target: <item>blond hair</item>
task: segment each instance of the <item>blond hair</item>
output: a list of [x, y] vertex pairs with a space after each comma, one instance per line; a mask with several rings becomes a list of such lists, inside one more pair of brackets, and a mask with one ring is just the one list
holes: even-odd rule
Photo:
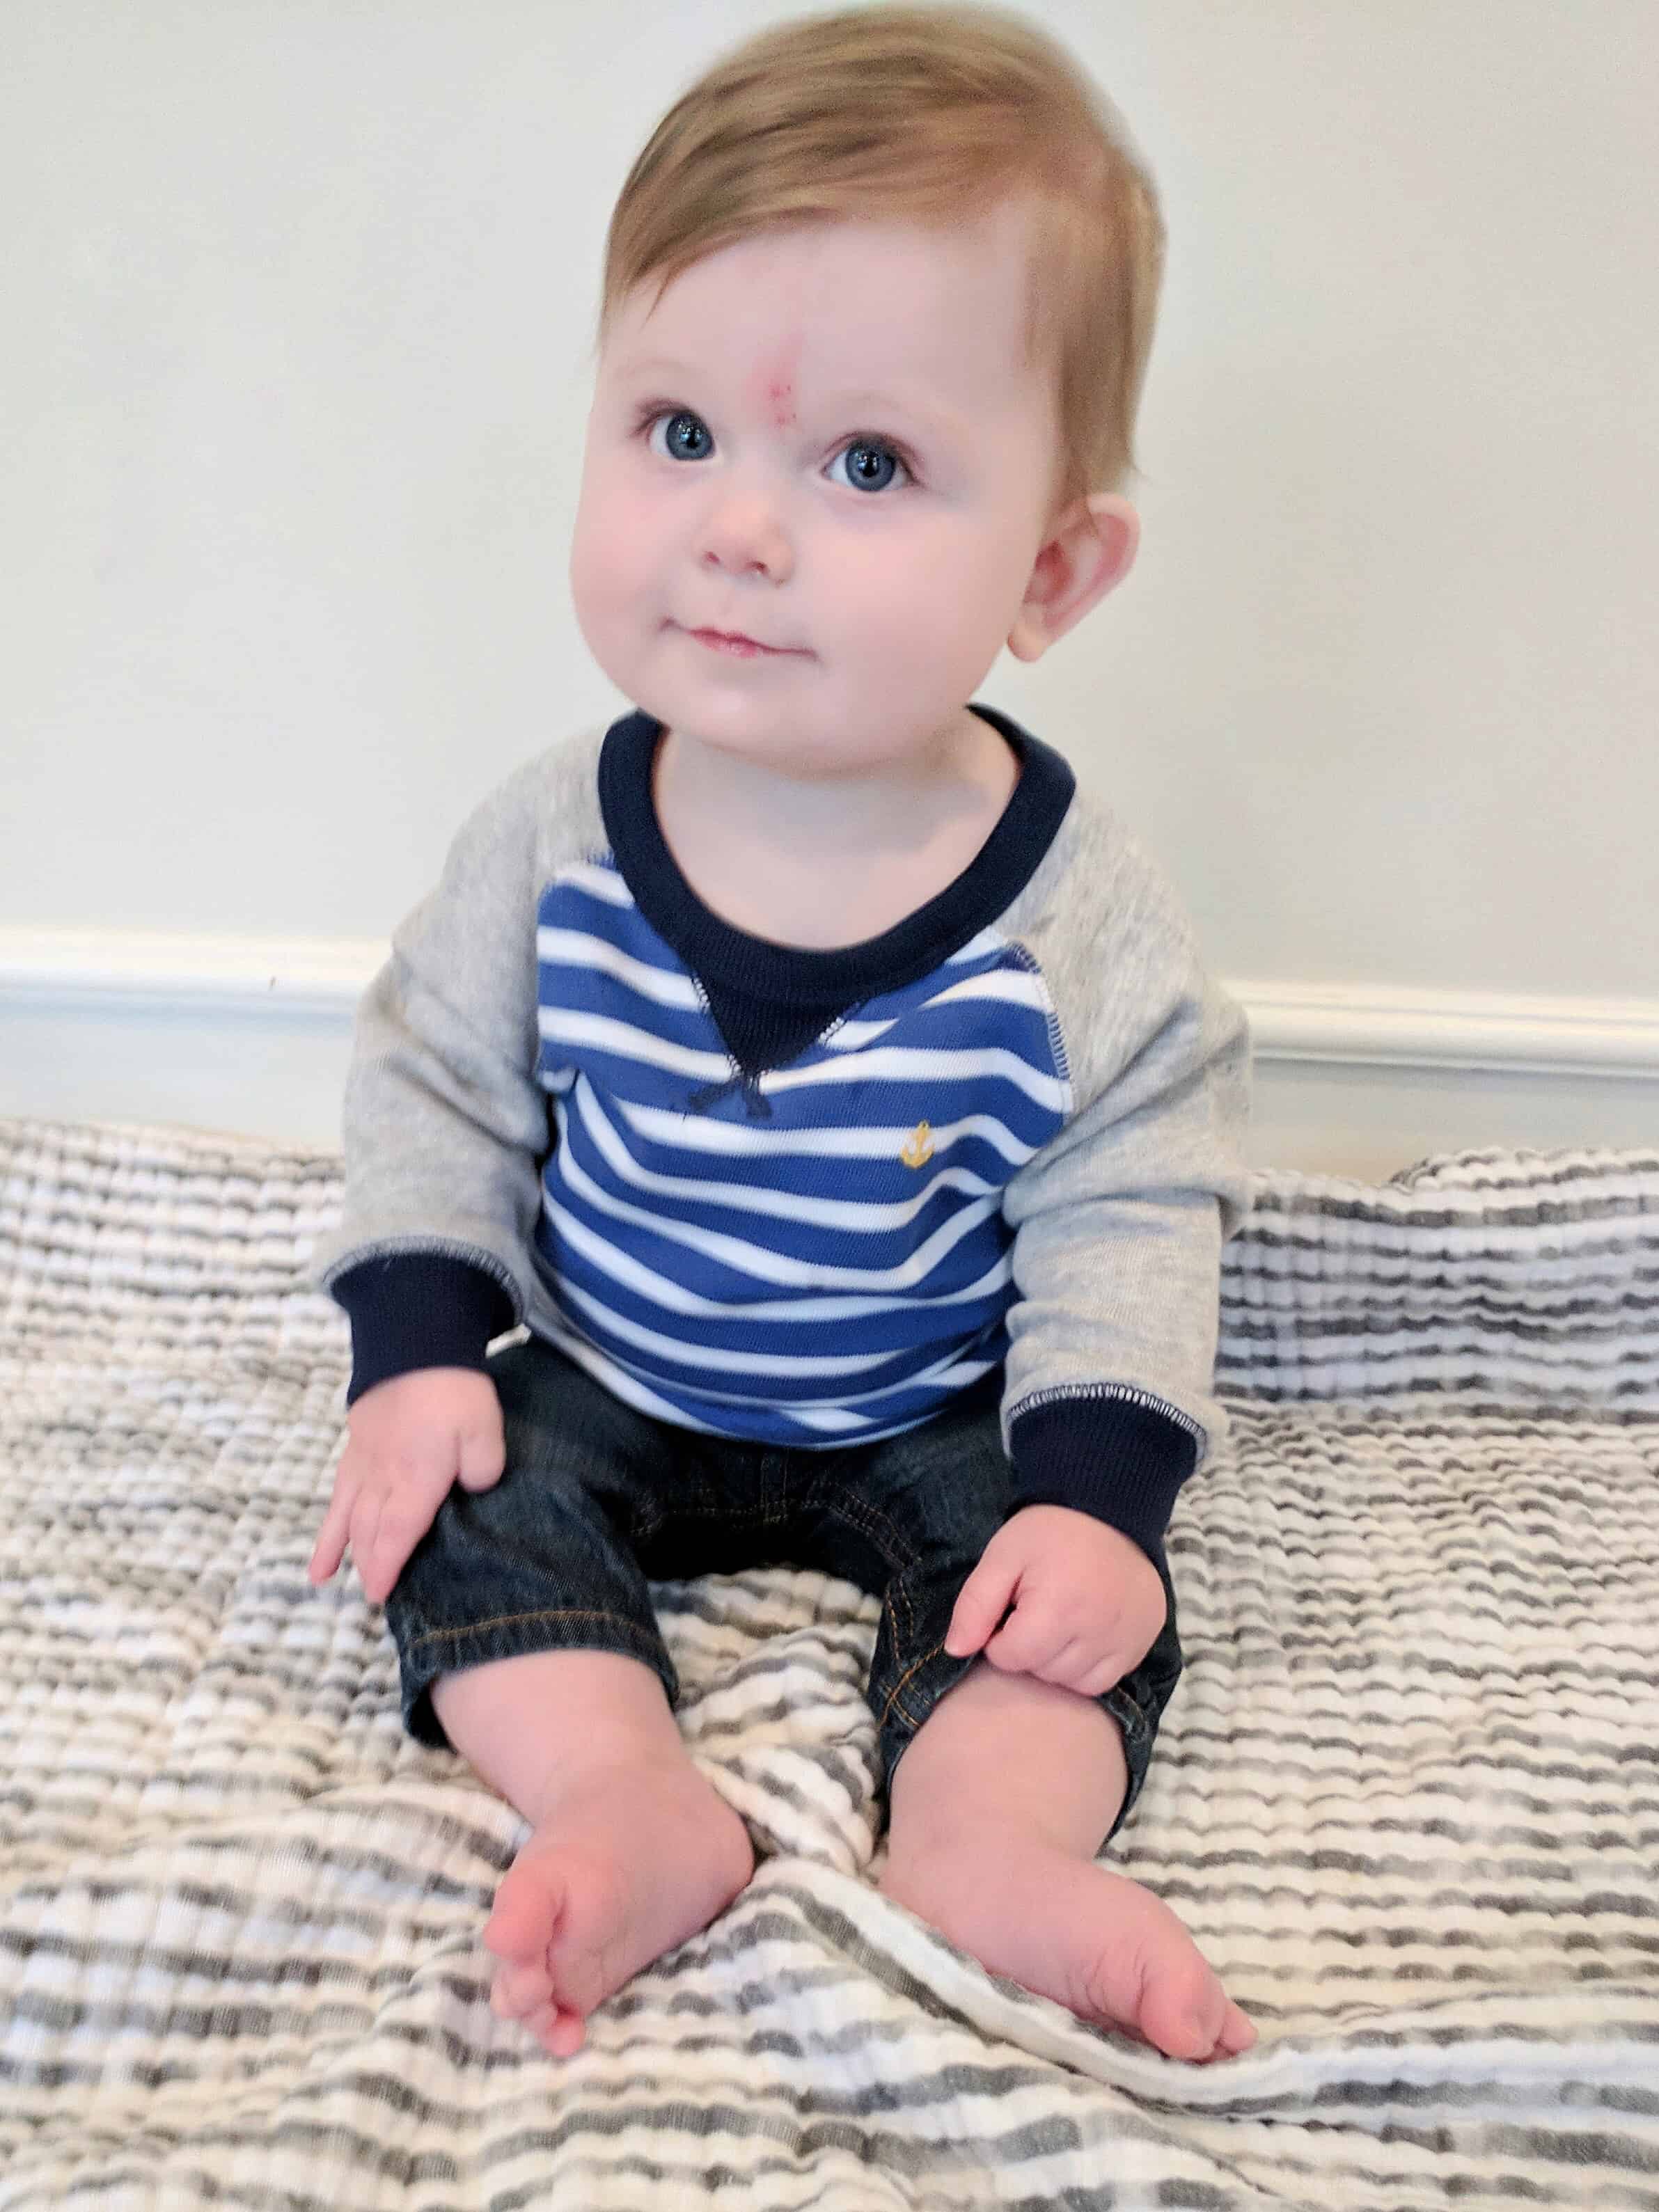
[[1164, 228], [1154, 185], [1116, 111], [1053, 39], [1023, 18], [994, 6], [942, 4], [864, 7], [792, 21], [753, 37], [715, 63], [667, 111], [634, 163], [614, 210], [607, 236], [598, 341], [602, 349], [618, 308], [639, 284], [657, 278], [657, 294], [705, 255], [766, 229], [813, 220], [880, 217], [945, 224], [973, 219], [1012, 198], [1030, 204], [1032, 252], [1025, 343], [1028, 363], [1053, 366], [1060, 432], [1055, 507], [1118, 486], [1133, 466], [1132, 431], [1151, 345], [1163, 261]]

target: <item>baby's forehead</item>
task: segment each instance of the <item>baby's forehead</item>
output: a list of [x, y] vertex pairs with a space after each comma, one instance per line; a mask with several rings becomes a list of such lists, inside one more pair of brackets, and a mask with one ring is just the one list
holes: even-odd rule
[[748, 337], [740, 332], [724, 332], [716, 340], [700, 343], [695, 336], [682, 337], [670, 347], [650, 346], [639, 337], [608, 350], [605, 365], [612, 374], [628, 381], [658, 379], [670, 384], [678, 375], [719, 381], [725, 386], [738, 381], [744, 398], [763, 411], [793, 410], [808, 336], [799, 325], [786, 325], [781, 328]]
[[732, 243], [676, 270], [665, 282], [641, 279], [622, 303], [605, 349], [605, 369], [626, 384], [651, 382], [653, 399], [690, 402], [709, 393], [784, 432], [820, 410], [859, 404], [907, 415], [942, 416], [1023, 404], [1034, 366], [1026, 341], [1027, 273], [1021, 238], [992, 240], [996, 253], [979, 255], [980, 234], [943, 240], [925, 226], [816, 225], [806, 236], [763, 234]]

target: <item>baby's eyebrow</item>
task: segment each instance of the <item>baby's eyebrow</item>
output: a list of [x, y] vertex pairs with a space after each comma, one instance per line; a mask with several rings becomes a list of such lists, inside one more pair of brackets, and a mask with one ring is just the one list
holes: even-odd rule
[[849, 415], [860, 412], [898, 418], [903, 422], [918, 425], [929, 436], [959, 441], [967, 436], [968, 426], [959, 416], [929, 400], [869, 390], [832, 394], [836, 411]]
[[653, 375], [692, 376], [702, 373], [695, 366], [665, 356], [653, 356], [644, 359], [629, 360], [623, 364], [618, 373], [624, 377]]

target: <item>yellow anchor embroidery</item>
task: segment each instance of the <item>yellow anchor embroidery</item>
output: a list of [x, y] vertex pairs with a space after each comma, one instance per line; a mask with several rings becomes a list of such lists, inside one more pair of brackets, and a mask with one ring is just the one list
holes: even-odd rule
[[920, 1170], [933, 1157], [933, 1144], [929, 1123], [924, 1119], [902, 1148], [901, 1157], [904, 1164], [912, 1170]]

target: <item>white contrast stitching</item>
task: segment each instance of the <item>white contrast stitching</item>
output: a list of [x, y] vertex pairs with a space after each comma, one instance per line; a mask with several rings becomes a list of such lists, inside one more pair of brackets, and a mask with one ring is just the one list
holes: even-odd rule
[[1207, 1443], [1207, 1434], [1203, 1426], [1178, 1407], [1141, 1389], [1126, 1385], [1083, 1385], [1053, 1388], [1031, 1394], [1009, 1410], [1007, 1419], [1010, 1430], [1023, 1413], [1054, 1402], [1077, 1399], [1126, 1401], [1161, 1414], [1176, 1422], [1202, 1445]]

